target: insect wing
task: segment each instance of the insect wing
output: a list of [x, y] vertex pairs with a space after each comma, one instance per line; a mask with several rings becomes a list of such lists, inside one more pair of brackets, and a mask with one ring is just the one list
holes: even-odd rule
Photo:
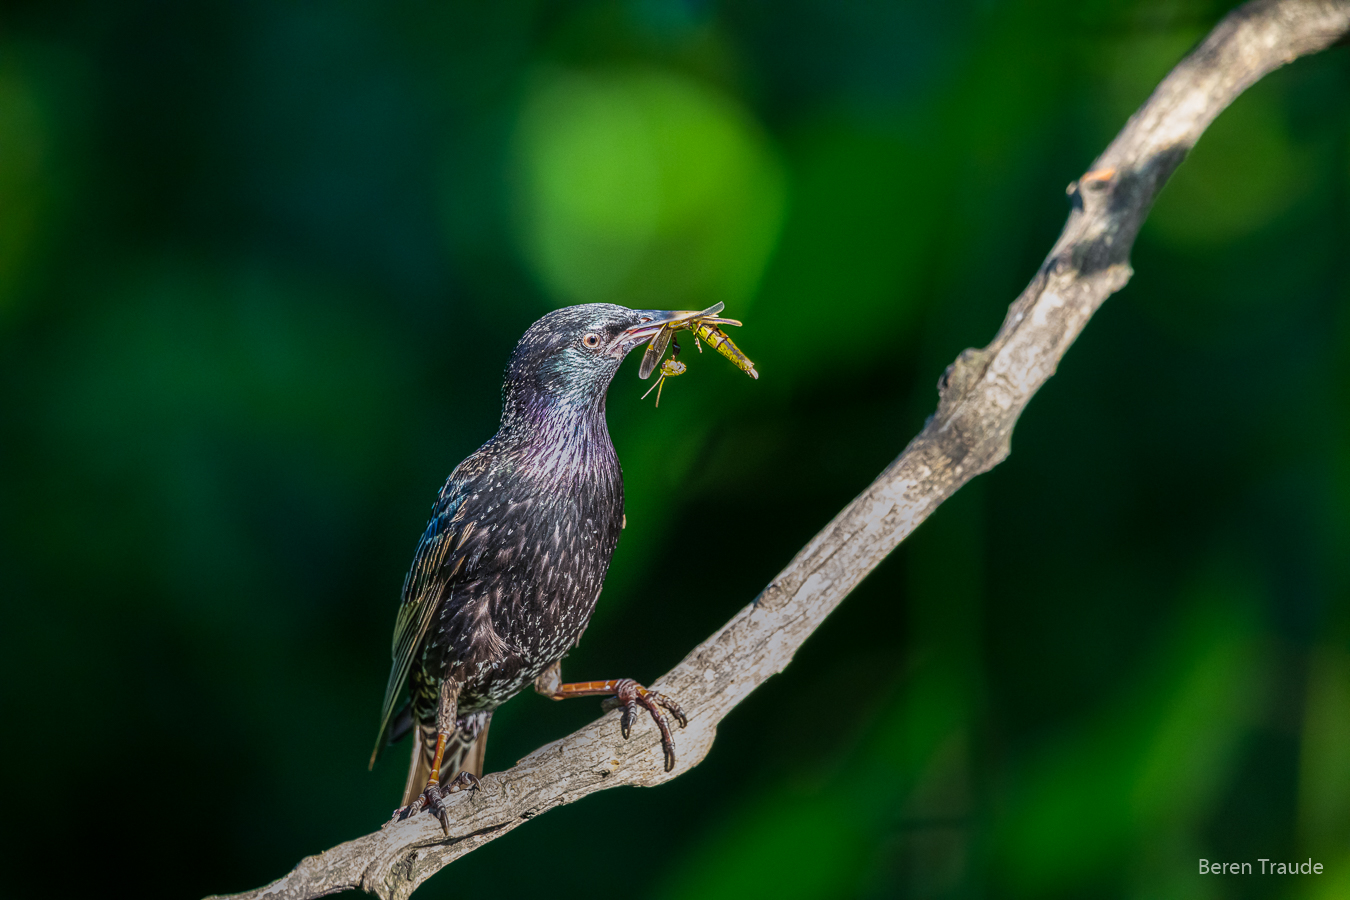
[[642, 358], [639, 370], [639, 378], [646, 380], [657, 367], [674, 333], [671, 328], [662, 328], [652, 339]]

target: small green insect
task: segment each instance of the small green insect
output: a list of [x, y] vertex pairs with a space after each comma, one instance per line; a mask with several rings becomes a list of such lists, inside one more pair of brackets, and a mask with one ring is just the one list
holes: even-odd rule
[[665, 379], [683, 374], [687, 371], [687, 366], [675, 359], [673, 355], [660, 365], [660, 374], [657, 380], [641, 398], [645, 399], [655, 389], [657, 393], [655, 405], [658, 409], [661, 395], [661, 388]]

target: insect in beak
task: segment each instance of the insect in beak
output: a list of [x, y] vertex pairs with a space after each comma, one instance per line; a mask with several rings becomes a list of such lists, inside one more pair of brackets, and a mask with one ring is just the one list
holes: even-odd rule
[[717, 317], [716, 313], [721, 311], [723, 304], [719, 303], [701, 312], [681, 311], [665, 322], [661, 330], [652, 337], [639, 369], [639, 376], [644, 379], [648, 378], [656, 368], [675, 333], [681, 330], [687, 330], [693, 333], [696, 346], [701, 351], [700, 338], [753, 378], [759, 378], [754, 365], [721, 329], [721, 325], [741, 326], [741, 322], [733, 319]]
[[[664, 379], [684, 374], [688, 367], [674, 358], [679, 354], [679, 345], [673, 343], [674, 334], [683, 330], [692, 331], [696, 347], [702, 352], [701, 339], [753, 378], [759, 378], [755, 366], [719, 327], [723, 325], [741, 326], [741, 321], [716, 316], [725, 305], [718, 303], [702, 311], [668, 311], [640, 310], [640, 324], [628, 328], [613, 340], [610, 352], [616, 356], [622, 356], [644, 342], [649, 343], [639, 367], [639, 377], [646, 380], [660, 366], [661, 375], [644, 397], [656, 390], [658, 407]], [[667, 347], [673, 347], [671, 358], [662, 363]]]

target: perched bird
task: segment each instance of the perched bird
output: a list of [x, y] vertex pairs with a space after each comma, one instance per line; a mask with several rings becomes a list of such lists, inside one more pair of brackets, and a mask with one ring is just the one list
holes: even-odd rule
[[[578, 641], [590, 618], [624, 522], [622, 472], [606, 426], [606, 392], [625, 355], [670, 324], [695, 314], [630, 309], [610, 304], [588, 304], [556, 310], [531, 325], [512, 353], [504, 375], [502, 424], [494, 436], [456, 467], [441, 490], [407, 576], [395, 625], [392, 663], [372, 766], [384, 745], [412, 733], [412, 761], [398, 819], [430, 808], [448, 830], [447, 794], [476, 784], [492, 711], [528, 685], [554, 699], [585, 695], [606, 696], [624, 710], [621, 725], [626, 738], [641, 706], [648, 711], [660, 729], [667, 771], [674, 766], [674, 745], [665, 711], [686, 725], [686, 717], [676, 702], [629, 679], [563, 684], [559, 662]], [[410, 698], [398, 716], [394, 713], [406, 682]]]

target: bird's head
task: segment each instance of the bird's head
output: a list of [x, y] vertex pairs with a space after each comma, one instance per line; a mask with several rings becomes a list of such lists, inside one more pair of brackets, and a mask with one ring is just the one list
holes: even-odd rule
[[654, 310], [637, 310], [606, 303], [591, 303], [555, 310], [532, 324], [517, 345], [507, 366], [504, 394], [508, 415], [513, 412], [512, 407], [542, 405], [602, 409], [607, 388], [628, 352], [650, 340], [664, 324], [688, 313]]

